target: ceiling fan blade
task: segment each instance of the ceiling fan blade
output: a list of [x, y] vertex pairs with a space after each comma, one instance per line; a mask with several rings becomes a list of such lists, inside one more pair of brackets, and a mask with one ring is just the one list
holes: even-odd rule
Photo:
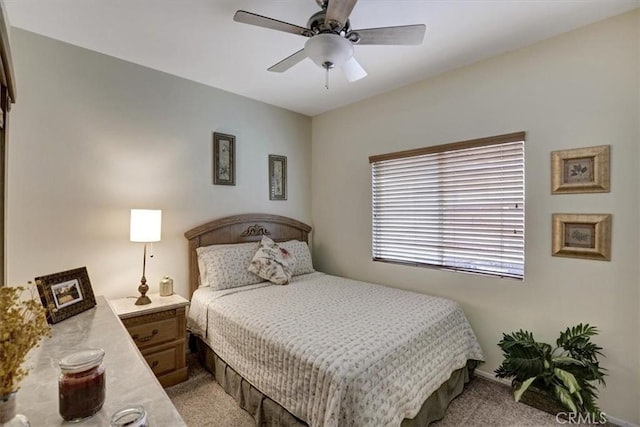
[[360, 40], [355, 44], [362, 45], [420, 45], [423, 41], [426, 27], [424, 24], [413, 25], [364, 29], [351, 31], [346, 37], [353, 41], [354, 34], [358, 36]]
[[357, 1], [358, 0], [329, 0], [325, 17], [325, 23], [333, 27], [339, 27], [340, 29], [345, 26], [346, 23]]
[[342, 67], [344, 73], [346, 77], [349, 82], [353, 82], [361, 79], [367, 76], [367, 73], [357, 60], [352, 56]]
[[283, 60], [272, 66], [267, 70], [274, 72], [283, 72], [307, 58], [306, 53], [303, 48]]
[[309, 29], [292, 24], [267, 17], [242, 10], [238, 10], [235, 14], [233, 19], [237, 22], [243, 23], [266, 28], [285, 32], [309, 37], [311, 34]]

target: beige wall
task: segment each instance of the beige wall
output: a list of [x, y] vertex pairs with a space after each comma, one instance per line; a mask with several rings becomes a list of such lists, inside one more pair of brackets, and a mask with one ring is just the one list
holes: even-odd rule
[[[118, 297], [136, 294], [142, 270], [142, 244], [129, 242], [129, 210], [134, 207], [163, 209], [162, 241], [154, 245], [155, 257], [147, 262], [147, 278], [152, 290], [157, 292], [160, 278], [165, 274], [174, 277], [176, 290], [187, 296], [187, 243], [183, 235], [186, 230], [215, 218], [237, 213], [266, 212], [287, 215], [306, 222], [310, 222], [310, 157], [311, 121], [308, 117], [13, 28], [12, 47], [18, 86], [18, 101], [12, 110], [8, 165], [8, 283], [19, 284], [38, 276], [87, 265], [95, 294]], [[212, 185], [212, 131], [236, 135], [237, 174], [235, 187]], [[288, 156], [288, 201], [268, 201], [268, 154]]]
[[[538, 339], [554, 343], [560, 330], [583, 321], [599, 326], [602, 334], [594, 340], [604, 348], [603, 366], [609, 370], [608, 387], [601, 392], [601, 406], [610, 415], [640, 424], [639, 316], [639, 255], [638, 236], [639, 203], [638, 184], [639, 142], [639, 50], [640, 12], [629, 13], [582, 29], [337, 110], [313, 118], [312, 179], [312, 202], [314, 231], [314, 257], [318, 268], [326, 272], [451, 298], [461, 303], [480, 339], [487, 361], [480, 369], [491, 373], [502, 360], [497, 344], [503, 333], [522, 328], [532, 330]], [[369, 155], [501, 134], [526, 130], [526, 277], [525, 282], [371, 262], [371, 203]], [[550, 195], [550, 151], [594, 145], [611, 144], [611, 193], [601, 194]], [[551, 213], [613, 213], [612, 261], [608, 262], [551, 257]]]

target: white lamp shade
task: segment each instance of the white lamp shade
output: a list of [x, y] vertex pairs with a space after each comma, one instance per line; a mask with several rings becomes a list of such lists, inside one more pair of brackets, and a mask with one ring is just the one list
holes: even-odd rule
[[352, 43], [343, 37], [336, 34], [324, 33], [311, 37], [306, 43], [304, 49], [308, 56], [319, 66], [325, 68], [331, 68], [334, 66], [341, 66], [353, 56], [354, 49]]
[[161, 224], [162, 210], [135, 209], [131, 209], [130, 224], [130, 241], [135, 242], [143, 242], [147, 243], [152, 242], [157, 242], [161, 240]]

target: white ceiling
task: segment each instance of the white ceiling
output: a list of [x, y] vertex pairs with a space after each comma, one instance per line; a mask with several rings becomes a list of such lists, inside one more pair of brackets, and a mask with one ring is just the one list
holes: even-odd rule
[[265, 71], [272, 65], [303, 47], [307, 38], [233, 22], [234, 11], [241, 9], [302, 26], [319, 8], [313, 0], [4, 0], [10, 25], [46, 36], [311, 116], [486, 58], [640, 7], [639, 0], [359, 0], [350, 18], [353, 29], [425, 23], [428, 29], [422, 46], [356, 46], [355, 56], [368, 72], [368, 77], [349, 84], [339, 70], [331, 70], [329, 90], [324, 89], [324, 71], [307, 59], [282, 74]]

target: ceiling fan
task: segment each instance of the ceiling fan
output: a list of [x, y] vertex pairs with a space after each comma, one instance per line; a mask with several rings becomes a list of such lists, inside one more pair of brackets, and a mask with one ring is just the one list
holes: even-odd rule
[[422, 43], [426, 28], [424, 24], [352, 30], [350, 23], [349, 16], [358, 0], [315, 0], [322, 10], [312, 15], [307, 22], [307, 27], [303, 27], [242, 10], [238, 10], [234, 16], [234, 21], [299, 35], [308, 38], [303, 49], [298, 51], [267, 69], [273, 72], [283, 72], [307, 58], [326, 70], [326, 81], [325, 85], [328, 90], [328, 76], [329, 70], [335, 67], [341, 67], [348, 81], [353, 82], [365, 77], [367, 73], [354, 56], [354, 45], [418, 45]]

